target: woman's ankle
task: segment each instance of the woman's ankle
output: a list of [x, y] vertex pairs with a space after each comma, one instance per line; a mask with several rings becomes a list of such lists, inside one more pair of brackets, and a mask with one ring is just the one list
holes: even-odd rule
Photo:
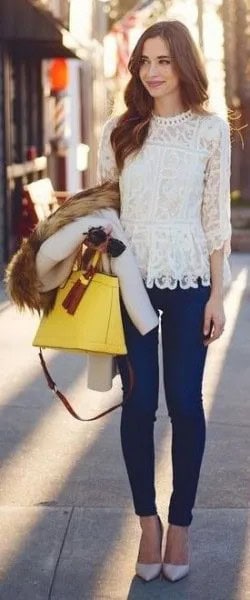
[[190, 526], [188, 525], [176, 525], [172, 523], [168, 523], [168, 529], [174, 531], [188, 531]]
[[159, 524], [159, 518], [157, 514], [153, 514], [155, 515], [145, 516], [140, 516], [139, 519], [140, 525], [142, 530], [145, 529], [153, 529], [157, 526], [158, 528]]
[[158, 520], [158, 515], [156, 512], [155, 514], [144, 516], [139, 516], [140, 523], [141, 522], [152, 522], [156, 520], [157, 518]]

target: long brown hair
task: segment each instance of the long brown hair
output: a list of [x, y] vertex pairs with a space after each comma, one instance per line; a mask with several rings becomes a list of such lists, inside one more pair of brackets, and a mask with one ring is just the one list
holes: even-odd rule
[[180, 82], [181, 99], [185, 109], [192, 109], [196, 112], [205, 113], [204, 104], [208, 99], [208, 82], [204, 66], [199, 52], [188, 29], [181, 21], [171, 20], [156, 23], [148, 28], [139, 39], [132, 53], [128, 66], [131, 76], [124, 93], [125, 102], [127, 109], [119, 118], [116, 126], [111, 133], [111, 143], [115, 154], [118, 170], [122, 169], [126, 157], [141, 148], [147, 136], [154, 103], [153, 99], [142, 84], [139, 74], [144, 43], [148, 38], [160, 37], [169, 44], [170, 52], [173, 58]]

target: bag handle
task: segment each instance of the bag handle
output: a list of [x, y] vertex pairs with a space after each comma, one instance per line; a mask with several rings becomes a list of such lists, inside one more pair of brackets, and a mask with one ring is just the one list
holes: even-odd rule
[[56, 396], [61, 400], [65, 407], [72, 416], [76, 419], [82, 421], [94, 421], [111, 412], [117, 408], [124, 405], [128, 400], [133, 388], [134, 382], [133, 370], [130, 362], [127, 356], [127, 363], [129, 379], [129, 388], [127, 393], [122, 402], [121, 402], [91, 418], [82, 418], [77, 414], [64, 394], [58, 389], [56, 384], [50, 374], [47, 367], [41, 347], [39, 351], [39, 356], [42, 368], [49, 387]]
[[75, 312], [94, 275], [97, 271], [97, 266], [101, 255], [97, 249], [94, 254], [90, 258], [87, 268], [83, 272], [82, 268], [79, 277], [72, 287], [67, 295], [64, 299], [62, 305], [69, 314], [74, 315]]

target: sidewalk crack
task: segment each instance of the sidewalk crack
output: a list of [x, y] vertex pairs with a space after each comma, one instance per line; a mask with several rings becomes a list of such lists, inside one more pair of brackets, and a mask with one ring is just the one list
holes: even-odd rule
[[228, 422], [216, 420], [209, 420], [207, 421], [208, 425], [212, 424], [213, 425], [220, 425], [230, 427], [247, 428], [249, 428], [249, 424], [247, 423], [240, 423]]
[[65, 543], [69, 528], [72, 518], [74, 510], [74, 507], [72, 507], [65, 530], [61, 545], [58, 556], [55, 566], [54, 571], [51, 582], [48, 595], [48, 600], [51, 600], [54, 584], [60, 560]]

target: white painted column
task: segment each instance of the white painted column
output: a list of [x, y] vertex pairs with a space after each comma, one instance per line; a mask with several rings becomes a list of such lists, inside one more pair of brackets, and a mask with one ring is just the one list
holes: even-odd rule
[[67, 152], [66, 163], [66, 175], [67, 189], [71, 192], [75, 192], [81, 189], [81, 173], [77, 168], [77, 149], [81, 139], [80, 105], [79, 92], [79, 80], [78, 76], [79, 62], [78, 60], [68, 60], [69, 68], [69, 126], [70, 130], [69, 145]]

